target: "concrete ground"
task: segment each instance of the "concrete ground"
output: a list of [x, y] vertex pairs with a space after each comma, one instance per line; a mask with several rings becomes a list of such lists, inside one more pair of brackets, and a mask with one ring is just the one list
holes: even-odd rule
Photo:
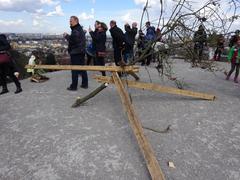
[[[70, 84], [70, 72], [60, 71], [49, 74], [50, 80], [39, 84], [32, 83], [28, 80], [23, 80], [22, 84], [24, 91], [20, 94], [14, 95], [15, 88], [13, 84], [9, 85], [10, 93], [0, 96], [0, 180], [7, 180], [76, 180], [146, 180], [150, 179], [145, 163], [130, 127], [115, 87], [111, 85], [102, 92], [79, 108], [70, 108], [77, 96], [84, 96], [99, 85], [94, 79], [89, 79], [89, 89], [80, 89], [76, 92], [70, 92], [65, 89]], [[213, 102], [174, 95], [164, 94], [136, 89], [127, 89], [131, 96], [135, 107], [143, 126], [159, 130], [163, 130], [170, 124], [172, 129], [167, 133], [156, 133], [145, 129], [144, 132], [152, 145], [158, 160], [167, 180], [240, 180], [240, 84], [236, 84], [231, 81], [226, 81], [223, 73], [218, 72], [214, 74], [201, 69], [192, 68], [185, 62], [179, 60], [175, 62], [174, 71], [178, 77], [182, 77], [188, 85], [185, 89], [215, 94], [218, 98]], [[173, 86], [173, 83], [167, 80], [161, 81], [154, 67], [148, 68], [153, 82]], [[142, 67], [140, 75], [142, 81], [149, 82], [148, 72]], [[168, 167], [169, 160], [175, 164], [175, 169]], [[226, 64], [222, 63], [221, 67], [229, 68]], [[89, 73], [90, 76], [97, 73]]]

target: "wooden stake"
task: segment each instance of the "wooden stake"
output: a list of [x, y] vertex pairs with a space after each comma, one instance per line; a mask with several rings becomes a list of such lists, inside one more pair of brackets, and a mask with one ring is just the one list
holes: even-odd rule
[[133, 106], [131, 103], [130, 98], [123, 85], [121, 80], [116, 72], [113, 72], [113, 80], [117, 88], [119, 94], [121, 98], [122, 103], [127, 113], [130, 124], [138, 143], [147, 165], [150, 174], [152, 178], [152, 180], [163, 180], [165, 179], [161, 169], [155, 156], [152, 148], [144, 133], [142, 126], [136, 114], [135, 113]]
[[[163, 86], [156, 84], [151, 83], [147, 83], [132, 81], [122, 80], [123, 83], [128, 86], [134, 88], [150, 90], [165, 93], [179, 95], [185, 96], [202, 99], [207, 100], [211, 100], [211, 101], [215, 100], [216, 97], [214, 95], [202, 93], [190, 91], [188, 90], [183, 90], [175, 88]], [[100, 82], [105, 82], [114, 83], [113, 79], [111, 77], [95, 76], [93, 78]]]
[[79, 106], [83, 103], [90, 99], [91, 98], [92, 98], [108, 86], [108, 83], [104, 83], [96, 89], [86, 96], [82, 98], [78, 98], [72, 106], [74, 108], [78, 107]]
[[30, 69], [43, 69], [60, 70], [78, 70], [95, 71], [102, 71], [119, 72], [139, 72], [139, 67], [133, 66], [126, 66], [122, 67], [118, 66], [92, 66], [70, 65], [26, 65], [25, 68]]

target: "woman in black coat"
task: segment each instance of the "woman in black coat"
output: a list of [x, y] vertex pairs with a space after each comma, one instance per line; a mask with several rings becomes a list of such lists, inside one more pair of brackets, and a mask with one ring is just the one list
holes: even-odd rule
[[[105, 24], [104, 23], [100, 23], [100, 25], [98, 27], [97, 31], [92, 31], [90, 28], [89, 31], [91, 32], [89, 32], [92, 38], [93, 43], [95, 44], [96, 52], [96, 58], [94, 60], [94, 65], [105, 66], [105, 59], [104, 59], [106, 55], [106, 44], [105, 46], [106, 40], [106, 34], [107, 28]], [[107, 76], [106, 75], [105, 71], [102, 71], [102, 75], [105, 76]]]
[[[14, 82], [17, 88], [15, 92], [15, 94], [20, 93], [22, 90], [21, 85], [18, 79], [15, 75], [16, 69], [14, 64], [10, 57], [10, 60], [7, 62], [1, 62], [0, 60], [0, 83], [2, 86], [2, 92], [0, 92], [0, 95], [4, 94], [9, 92], [7, 86], [7, 82], [6, 77], [9, 76]], [[7, 40], [6, 36], [4, 34], [0, 34], [0, 54], [10, 56], [9, 54], [9, 49], [10, 51], [11, 47], [8, 41]]]

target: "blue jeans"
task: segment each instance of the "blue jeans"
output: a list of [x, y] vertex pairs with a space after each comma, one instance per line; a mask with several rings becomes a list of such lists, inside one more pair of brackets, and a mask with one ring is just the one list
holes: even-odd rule
[[[87, 85], [88, 87], [88, 78], [87, 71], [73, 70], [71, 71], [72, 75], [72, 83], [70, 87], [74, 89], [77, 89], [78, 83], [78, 76], [81, 75], [82, 77], [82, 86], [86, 87]], [[73, 54], [75, 55], [71, 55], [71, 64], [74, 65], [85, 65], [85, 58], [84, 60], [85, 54]]]

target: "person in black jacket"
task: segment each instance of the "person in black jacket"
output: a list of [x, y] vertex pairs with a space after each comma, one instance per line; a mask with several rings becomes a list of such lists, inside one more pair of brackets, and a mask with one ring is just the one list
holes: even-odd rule
[[[85, 55], [85, 51], [86, 41], [85, 34], [82, 27], [81, 27], [79, 23], [79, 19], [75, 16], [71, 16], [70, 19], [70, 27], [72, 31], [71, 30], [71, 35], [69, 35], [66, 33], [64, 33], [64, 37], [67, 39], [68, 43], [68, 51], [70, 55], [71, 59], [71, 64], [74, 65], [85, 65], [85, 61], [84, 59]], [[80, 73], [82, 76], [82, 83], [81, 87], [84, 88], [88, 88], [88, 78], [87, 71], [72, 70], [72, 81], [71, 85], [66, 89], [72, 91], [73, 91], [77, 90], [78, 82], [78, 77]]]
[[119, 28], [117, 27], [116, 23], [117, 22], [113, 20], [111, 21], [110, 22], [110, 33], [112, 37], [112, 41], [114, 52], [114, 57], [115, 63], [118, 67], [122, 62], [123, 58], [122, 55], [124, 48], [124, 35], [123, 31]]
[[[100, 23], [98, 26], [97, 30], [93, 31], [91, 30], [93, 29], [89, 28], [89, 32], [92, 38], [92, 40], [95, 45], [96, 54], [96, 58], [94, 58], [94, 65], [96, 65], [105, 66], [105, 62], [104, 58], [106, 54], [106, 44], [105, 46], [106, 40], [106, 31], [107, 31], [106, 27], [104, 27], [103, 23]], [[107, 76], [106, 75], [105, 71], [102, 71], [102, 75], [105, 76]]]
[[137, 23], [135, 22], [133, 23], [132, 24], [132, 29], [128, 23], [126, 24], [125, 25], [125, 46], [124, 55], [124, 59], [127, 64], [128, 60], [129, 59], [133, 58], [133, 53], [134, 55], [133, 51], [135, 40], [135, 39], [137, 32], [138, 28], [137, 30]]
[[[1, 63], [0, 64], [0, 83], [2, 86], [2, 90], [0, 94], [4, 94], [9, 92], [7, 86], [7, 82], [6, 77], [8, 76], [12, 79], [15, 84], [17, 89], [16, 88], [15, 94], [22, 92], [21, 84], [20, 83], [18, 79], [15, 74], [17, 71], [15, 65], [11, 57], [10, 58], [9, 62]], [[9, 49], [10, 51], [11, 47], [6, 37], [4, 34], [0, 34], [0, 53], [2, 54], [6, 54], [10, 56], [10, 54], [9, 53]]]

